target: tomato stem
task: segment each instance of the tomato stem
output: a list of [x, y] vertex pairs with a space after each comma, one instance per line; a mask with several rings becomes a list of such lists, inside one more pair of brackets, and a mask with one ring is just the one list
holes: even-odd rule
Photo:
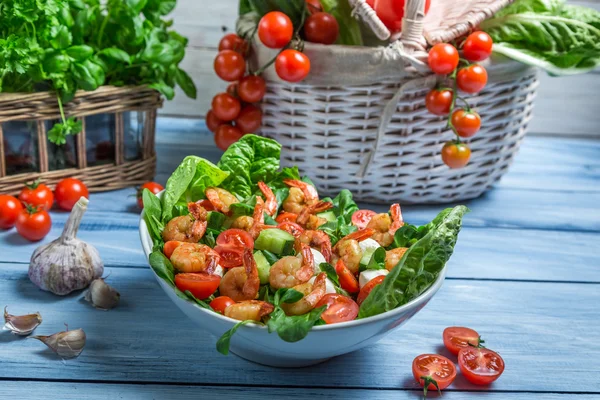
[[449, 79], [452, 80], [452, 99], [448, 116], [447, 125], [446, 127], [452, 129], [456, 136], [456, 142], [457, 144], [461, 143], [460, 138], [456, 129], [451, 121], [453, 112], [455, 108], [456, 104], [456, 100], [458, 96], [458, 88], [456, 78], [458, 67], [449, 75]]
[[424, 394], [423, 399], [426, 400], [428, 389], [429, 384], [433, 384], [437, 389], [441, 397], [441, 391], [437, 382], [437, 381], [430, 376], [422, 376], [421, 378], [424, 382]]
[[41, 178], [39, 178], [34, 181], [30, 183], [26, 183], [25, 187], [26, 186], [29, 189], [33, 190], [37, 189], [37, 188], [41, 182]]
[[457, 99], [462, 101], [465, 105], [465, 108], [467, 112], [471, 112], [471, 108], [467, 100], [462, 97], [457, 95], [456, 97]]
[[478, 338], [477, 345], [474, 345], [469, 342], [467, 342], [468, 345], [475, 348], [484, 348], [486, 347], [481, 344], [485, 343], [485, 339], [484, 341], [480, 335]]

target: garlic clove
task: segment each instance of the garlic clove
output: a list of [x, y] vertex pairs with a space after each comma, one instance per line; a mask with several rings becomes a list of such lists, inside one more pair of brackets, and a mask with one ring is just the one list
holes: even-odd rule
[[42, 318], [40, 313], [31, 314], [19, 316], [10, 315], [7, 311], [7, 305], [4, 310], [4, 318], [5, 322], [4, 329], [9, 330], [14, 334], [24, 336], [31, 334], [42, 322]]
[[107, 284], [104, 279], [100, 278], [92, 281], [88, 290], [85, 295], [85, 299], [97, 308], [105, 311], [113, 308], [117, 306], [120, 300], [120, 296], [119, 292]]
[[34, 336], [30, 338], [39, 340], [45, 344], [63, 359], [75, 358], [81, 354], [86, 342], [86, 335], [82, 329], [78, 329], [74, 330], [56, 333], [50, 336]]

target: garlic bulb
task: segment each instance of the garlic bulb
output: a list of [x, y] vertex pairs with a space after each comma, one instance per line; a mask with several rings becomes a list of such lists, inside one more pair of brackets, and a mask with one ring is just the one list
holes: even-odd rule
[[88, 201], [85, 197], [81, 197], [74, 207], [67, 221], [62, 234], [59, 238], [48, 244], [40, 246], [32, 255], [29, 268], [29, 277], [32, 282], [42, 289], [58, 295], [65, 295], [77, 290], [83, 289], [89, 285], [91, 281], [102, 276], [104, 270], [103, 263], [97, 250], [92, 246], [76, 238], [77, 232], [82, 218], [87, 208]]
[[42, 322], [42, 318], [39, 312], [32, 314], [24, 315], [20, 316], [16, 316], [8, 314], [7, 307], [5, 307], [4, 312], [4, 317], [5, 323], [4, 330], [10, 330], [13, 334], [24, 336], [28, 335], [34, 331]]
[[85, 296], [85, 300], [93, 304], [97, 308], [103, 310], [108, 310], [117, 306], [120, 299], [120, 293], [107, 284], [103, 278], [93, 280]]
[[82, 329], [73, 330], [69, 331], [67, 326], [67, 331], [57, 333], [50, 336], [34, 336], [30, 338], [39, 340], [45, 344], [63, 359], [78, 357], [85, 345], [86, 341], [86, 335]]

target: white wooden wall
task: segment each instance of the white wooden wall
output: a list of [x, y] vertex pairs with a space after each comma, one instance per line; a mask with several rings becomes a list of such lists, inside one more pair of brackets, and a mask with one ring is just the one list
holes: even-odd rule
[[[179, 90], [174, 100], [166, 103], [161, 112], [165, 115], [192, 117], [203, 117], [210, 107], [210, 102], [215, 93], [225, 90], [226, 84], [215, 75], [212, 65], [218, 43], [224, 33], [233, 31], [237, 10], [238, 0], [178, 0], [177, 7], [171, 16], [175, 22], [174, 26], [184, 35], [188, 37], [190, 41], [183, 67], [192, 76], [198, 88], [198, 98], [194, 100], [189, 99]], [[543, 76], [536, 104], [535, 115], [530, 132], [534, 134], [589, 136], [600, 136], [600, 69], [585, 75], [557, 78]], [[600, 10], [600, 0], [577, 0], [570, 3], [591, 7]]]

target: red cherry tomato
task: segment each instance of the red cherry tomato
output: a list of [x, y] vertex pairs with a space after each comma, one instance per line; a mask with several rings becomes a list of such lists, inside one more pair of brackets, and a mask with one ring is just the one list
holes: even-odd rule
[[240, 101], [236, 98], [227, 93], [219, 93], [213, 98], [212, 103], [212, 110], [216, 117], [224, 122], [228, 122], [234, 120], [239, 114], [241, 109], [241, 105]]
[[480, 92], [487, 84], [488, 77], [486, 69], [478, 64], [474, 64], [459, 70], [457, 76], [457, 84], [459, 89], [464, 92], [472, 94]]
[[232, 82], [227, 86], [226, 93], [227, 93], [234, 97], [238, 97], [238, 82]]
[[198, 299], [202, 300], [207, 298], [214, 293], [217, 289], [221, 280], [220, 276], [204, 273], [182, 273], [175, 276], [175, 284], [178, 289], [184, 292], [189, 291]]
[[339, 259], [335, 267], [336, 272], [339, 278], [340, 286], [345, 290], [350, 293], [357, 293], [360, 289], [359, 284], [356, 278], [352, 273], [345, 265], [342, 259]]
[[318, 13], [319, 12], [323, 11], [322, 6], [319, 0], [306, 0], [306, 2], [307, 8], [310, 14]]
[[242, 101], [252, 103], [260, 102], [263, 98], [266, 92], [266, 82], [261, 76], [250, 75], [243, 78], [239, 83], [238, 87], [237, 92]]
[[236, 81], [242, 78], [246, 70], [246, 62], [241, 54], [233, 50], [224, 50], [219, 52], [214, 61], [214, 68], [217, 75], [222, 79], [229, 82]]
[[243, 264], [242, 260], [244, 248], [254, 248], [254, 241], [251, 235], [247, 232], [240, 229], [229, 229], [219, 234], [216, 240], [216, 244], [215, 251], [220, 255], [221, 259], [220, 264], [225, 268], [231, 268], [240, 266]]
[[264, 15], [259, 22], [258, 29], [258, 35], [261, 42], [268, 48], [279, 49], [284, 47], [291, 41], [293, 34], [293, 24], [289, 17], [284, 13], [277, 11], [273, 11]]
[[319, 43], [329, 45], [335, 43], [339, 34], [339, 25], [335, 17], [328, 13], [322, 12], [318, 12], [311, 15], [307, 18], [303, 28], [305, 37], [308, 42]]
[[458, 354], [458, 362], [461, 372], [469, 382], [478, 385], [488, 385], [500, 377], [505, 368], [505, 363], [501, 356], [497, 353], [486, 348], [475, 348], [470, 346], [461, 349]]
[[235, 121], [236, 126], [243, 134], [248, 133], [255, 133], [261, 127], [262, 123], [262, 113], [261, 109], [253, 105], [250, 104], [243, 107]]
[[352, 216], [352, 224], [356, 226], [359, 230], [366, 228], [368, 224], [374, 215], [377, 213], [371, 210], [357, 210]]
[[215, 142], [218, 148], [224, 151], [228, 149], [231, 145], [239, 140], [243, 135], [242, 131], [240, 129], [229, 124], [224, 124], [219, 127], [215, 133]]
[[358, 316], [359, 310], [358, 304], [348, 297], [343, 295], [330, 293], [322, 297], [315, 307], [316, 308], [327, 306], [327, 309], [322, 313], [321, 318], [328, 324], [332, 324], [354, 320]]
[[479, 130], [481, 126], [481, 118], [477, 113], [472, 111], [468, 112], [462, 109], [457, 109], [459, 110], [454, 111], [451, 118], [451, 122], [456, 130], [459, 136], [465, 138], [469, 138], [476, 134]]
[[219, 313], [224, 314], [226, 308], [231, 305], [236, 303], [235, 302], [235, 301], [229, 297], [225, 296], [220, 296], [212, 300], [209, 305], [215, 311]]
[[220, 52], [224, 50], [232, 50], [237, 52], [245, 56], [249, 48], [248, 42], [234, 33], [231, 33], [224, 36], [219, 43], [218, 50]]
[[[448, 387], [454, 380], [457, 372], [454, 363], [447, 358], [436, 354], [423, 354], [418, 356], [413, 360], [412, 369], [414, 378], [424, 389], [424, 394], [426, 398], [427, 390], [442, 390]], [[437, 382], [437, 388], [435, 385], [433, 382]]]
[[136, 195], [139, 208], [143, 210], [143, 199], [142, 195], [144, 189], [147, 189], [154, 194], [157, 194], [163, 190], [165, 190], [163, 186], [155, 182], [146, 182], [139, 188]]
[[51, 209], [54, 201], [54, 196], [50, 188], [38, 180], [27, 185], [21, 191], [18, 197], [24, 203], [43, 209], [47, 211]]
[[299, 51], [291, 49], [286, 49], [277, 56], [275, 63], [275, 69], [277, 74], [282, 80], [293, 83], [301, 81], [306, 78], [310, 71], [310, 61], [308, 57]]
[[185, 242], [177, 241], [167, 241], [164, 246], [163, 249], [163, 253], [166, 257], [170, 259], [172, 255], [176, 248], [183, 244]]
[[291, 234], [296, 238], [298, 238], [304, 231], [304, 229], [298, 224], [294, 222], [290, 221], [285, 221], [278, 224], [277, 228], [285, 231]]
[[435, 115], [442, 116], [448, 115], [451, 106], [453, 95], [451, 90], [442, 90], [432, 89], [426, 96], [426, 107], [430, 113]]
[[443, 332], [443, 341], [445, 346], [452, 354], [457, 355], [462, 348], [469, 347], [469, 344], [476, 346], [479, 344], [479, 334], [475, 331], [469, 328], [461, 327], [447, 327]]
[[463, 47], [463, 51], [464, 57], [468, 60], [472, 62], [477, 62], [482, 61], [486, 59], [490, 56], [492, 52], [493, 42], [492, 38], [486, 33], [481, 31], [477, 31], [469, 35], [465, 41]]
[[[392, 33], [400, 32], [402, 27], [402, 20], [404, 16], [405, 0], [376, 0], [368, 1], [366, 2], [376, 11], [377, 15], [380, 19]], [[426, 0], [425, 5], [425, 15], [429, 11], [431, 0]]]
[[283, 212], [280, 214], [275, 218], [276, 222], [281, 223], [288, 221], [293, 222], [297, 221], [298, 214], [296, 214], [289, 212]]
[[15, 224], [17, 220], [19, 214], [23, 209], [21, 202], [16, 198], [12, 196], [8, 195], [0, 195], [0, 229], [8, 229], [12, 228]]
[[219, 126], [220, 126], [226, 123], [225, 122], [219, 119], [212, 110], [209, 110], [206, 116], [206, 123], [207, 127], [211, 132], [215, 133]]
[[16, 230], [21, 236], [30, 241], [38, 241], [42, 239], [50, 232], [52, 223], [50, 216], [47, 211], [30, 206], [21, 210], [18, 215], [16, 222]]
[[382, 283], [385, 278], [385, 276], [378, 276], [371, 280], [365, 285], [363, 287], [360, 291], [358, 295], [357, 300], [358, 305], [361, 305], [363, 301], [367, 298], [371, 291], [378, 285]]
[[445, 164], [449, 167], [455, 169], [461, 168], [467, 165], [469, 161], [471, 153], [470, 148], [466, 144], [453, 142], [452, 141], [446, 143], [442, 149], [442, 159]]
[[70, 211], [81, 197], [89, 198], [89, 192], [87, 186], [80, 180], [73, 178], [65, 178], [56, 185], [55, 192], [56, 201], [59, 207], [64, 210]]
[[433, 72], [440, 75], [449, 74], [455, 70], [458, 65], [459, 59], [459, 53], [455, 47], [446, 43], [437, 43], [430, 51], [428, 57], [428, 63]]

